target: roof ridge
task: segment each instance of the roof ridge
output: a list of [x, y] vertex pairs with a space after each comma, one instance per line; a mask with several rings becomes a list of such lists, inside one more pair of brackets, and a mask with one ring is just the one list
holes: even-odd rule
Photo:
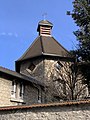
[[69, 51], [60, 44], [55, 38], [51, 36], [46, 36], [48, 37], [39, 35], [33, 42], [26, 51], [16, 62], [25, 60], [36, 57], [46, 54], [48, 54], [56, 56], [73, 58]]
[[40, 40], [42, 52], [43, 54], [44, 51], [42, 39], [42, 36], [40, 36]]
[[26, 56], [29, 50], [33, 45], [34, 43], [35, 45], [35, 43], [40, 36], [38, 36], [29, 47], [21, 57], [17, 60], [15, 61], [20, 61], [22, 58]]
[[71, 55], [69, 51], [60, 44], [53, 36], [52, 37], [55, 41], [55, 42], [59, 43], [57, 44], [59, 45], [67, 52]]

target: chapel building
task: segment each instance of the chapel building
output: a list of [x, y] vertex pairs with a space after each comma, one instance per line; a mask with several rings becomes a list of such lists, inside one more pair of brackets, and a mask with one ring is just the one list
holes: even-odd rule
[[63, 63], [73, 63], [75, 60], [73, 56], [60, 44], [55, 39], [52, 35], [52, 30], [53, 24], [50, 22], [46, 20], [43, 20], [38, 23], [37, 32], [39, 33], [38, 36], [26, 51], [16, 62], [15, 60], [15, 65], [16, 71], [12, 71], [8, 69], [1, 67], [0, 68], [0, 106], [6, 106], [23, 105], [27, 105], [39, 103], [54, 102], [52, 101], [59, 100], [57, 101], [63, 100], [64, 96], [63, 99], [60, 93], [59, 95], [54, 89], [53, 81], [55, 81], [56, 86], [58, 85], [57, 81], [55, 80], [61, 80], [60, 85], [61, 86], [59, 90], [63, 92], [62, 93], [66, 94], [67, 86], [66, 88], [65, 82], [62, 81], [57, 73], [58, 70], [59, 72], [62, 67], [62, 70], [65, 64]]

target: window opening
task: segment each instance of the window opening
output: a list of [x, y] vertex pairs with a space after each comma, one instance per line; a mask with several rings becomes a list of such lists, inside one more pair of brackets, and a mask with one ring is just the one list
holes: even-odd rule
[[16, 82], [14, 81], [12, 81], [12, 87], [11, 96], [15, 98], [16, 96]]
[[38, 103], [41, 103], [42, 101], [41, 93], [41, 89], [38, 89]]
[[34, 70], [35, 66], [32, 62], [28, 68], [29, 69], [32, 71]]
[[59, 70], [64, 66], [58, 61], [55, 65], [55, 67]]
[[24, 87], [23, 83], [20, 83], [20, 98], [23, 99], [24, 91]]
[[16, 82], [15, 80], [13, 81], [12, 82], [12, 86], [11, 97], [17, 99], [23, 99], [24, 91], [24, 84], [21, 82]]

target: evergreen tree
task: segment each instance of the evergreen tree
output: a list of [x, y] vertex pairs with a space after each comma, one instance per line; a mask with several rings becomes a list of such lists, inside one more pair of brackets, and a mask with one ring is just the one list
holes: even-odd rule
[[69, 14], [73, 16], [72, 17], [77, 25], [78, 27], [79, 25], [79, 29], [76, 31], [74, 33], [76, 37], [79, 42], [78, 51], [77, 49], [76, 54], [78, 55], [78, 59], [79, 57], [84, 61], [90, 61], [90, 0], [74, 0], [73, 5], [73, 9], [72, 13]]
[[69, 16], [70, 14], [78, 27], [79, 27], [77, 31], [74, 32], [75, 35], [79, 43], [78, 45], [78, 49], [75, 51], [74, 52], [77, 56], [79, 61], [84, 62], [81, 66], [81, 69], [86, 79], [86, 82], [88, 85], [90, 89], [90, 0], [74, 0], [73, 5], [73, 9], [72, 13], [68, 12], [67, 12]]

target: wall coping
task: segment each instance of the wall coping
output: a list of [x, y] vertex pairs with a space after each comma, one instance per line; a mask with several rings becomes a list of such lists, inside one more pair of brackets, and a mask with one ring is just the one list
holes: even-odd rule
[[55, 103], [41, 104], [35, 104], [27, 106], [10, 106], [0, 107], [0, 111], [14, 110], [25, 109], [39, 108], [47, 107], [51, 107], [64, 106], [70, 106], [75, 105], [86, 104], [90, 104], [90, 100], [89, 99], [87, 100], [74, 101], [70, 101]]

